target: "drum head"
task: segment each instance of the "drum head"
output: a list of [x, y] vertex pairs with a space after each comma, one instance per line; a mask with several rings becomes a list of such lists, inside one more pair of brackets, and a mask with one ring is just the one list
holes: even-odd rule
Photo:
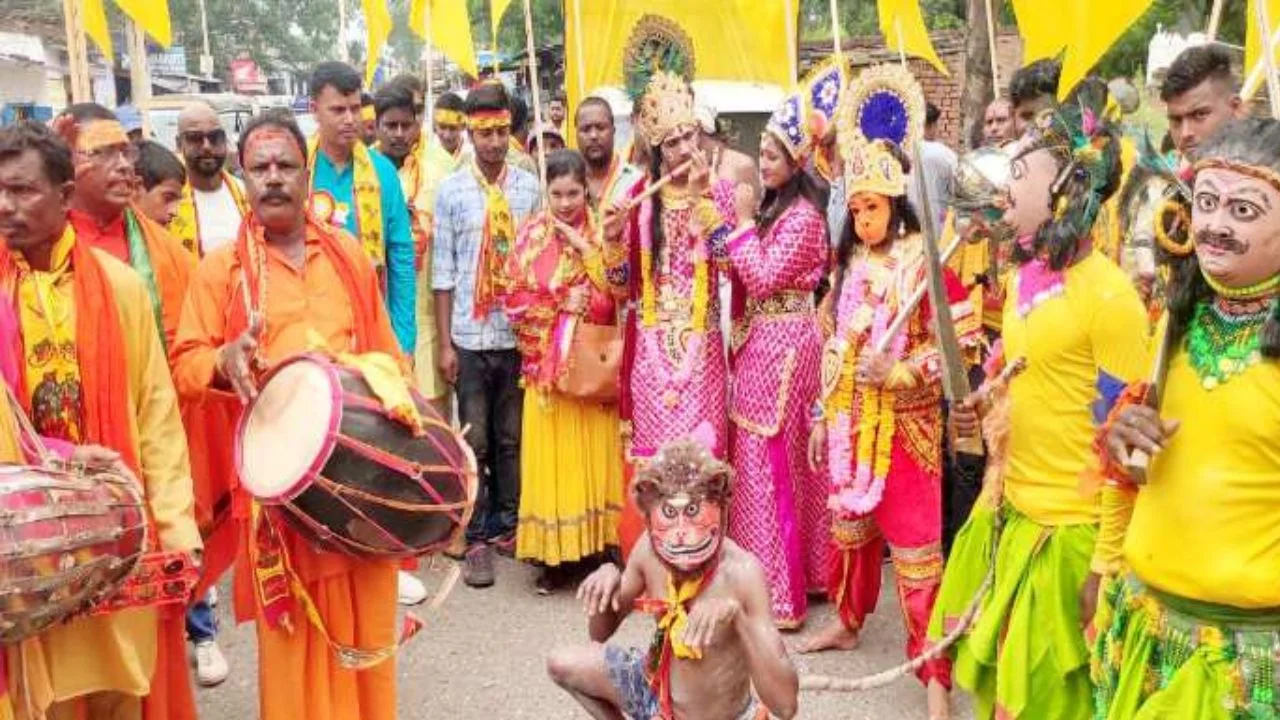
[[262, 500], [275, 501], [288, 500], [305, 488], [311, 477], [324, 465], [333, 449], [335, 433], [340, 420], [336, 399], [339, 390], [333, 369], [323, 363], [303, 357], [281, 366], [271, 373], [257, 398], [247, 411], [240, 436], [239, 468], [241, 483], [250, 494]]

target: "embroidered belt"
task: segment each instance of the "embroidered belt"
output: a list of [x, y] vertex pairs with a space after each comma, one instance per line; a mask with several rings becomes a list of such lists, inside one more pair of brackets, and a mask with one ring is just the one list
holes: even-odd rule
[[746, 301], [745, 314], [746, 318], [754, 318], [758, 316], [775, 317], [799, 314], [813, 313], [813, 294], [803, 291], [783, 291], [762, 299], [750, 298]]

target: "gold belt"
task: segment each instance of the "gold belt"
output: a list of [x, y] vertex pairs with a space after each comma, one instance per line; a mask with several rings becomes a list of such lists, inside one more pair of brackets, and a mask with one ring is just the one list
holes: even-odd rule
[[773, 317], [807, 313], [811, 313], [813, 309], [812, 294], [804, 291], [783, 291], [762, 299], [750, 298], [746, 301], [745, 312], [746, 317], [754, 317], [758, 316]]

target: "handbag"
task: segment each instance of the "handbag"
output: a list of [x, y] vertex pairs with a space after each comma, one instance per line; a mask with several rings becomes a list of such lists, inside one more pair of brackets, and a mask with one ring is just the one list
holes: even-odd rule
[[616, 325], [598, 325], [579, 321], [576, 325], [569, 349], [563, 360], [564, 366], [556, 381], [556, 390], [567, 396], [603, 403], [617, 402], [618, 394], [619, 374], [623, 352], [623, 342], [621, 328]]

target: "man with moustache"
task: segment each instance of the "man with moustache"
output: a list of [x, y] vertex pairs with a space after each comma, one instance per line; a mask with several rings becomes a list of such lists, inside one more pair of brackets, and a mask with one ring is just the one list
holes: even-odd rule
[[[325, 341], [324, 352], [380, 353], [402, 358], [381, 297], [378, 276], [364, 251], [346, 232], [323, 223], [305, 211], [310, 181], [303, 136], [288, 111], [274, 109], [253, 118], [242, 133], [239, 151], [251, 210], [237, 241], [206, 256], [194, 276], [172, 357], [178, 392], [191, 402], [213, 395], [235, 394], [242, 403], [255, 397], [254, 359], [277, 360], [313, 349], [317, 337]], [[260, 710], [262, 720], [391, 720], [396, 717], [395, 674], [397, 563], [319, 551], [287, 525], [273, 524], [274, 533], [260, 530], [262, 515], [252, 512], [252, 500], [239, 489], [232, 503], [241, 541], [237, 562], [237, 616], [257, 621]], [[334, 646], [386, 658], [354, 670]], [[305, 590], [315, 614], [303, 609], [301, 596]], [[289, 577], [284, 588], [271, 581]]]
[[242, 218], [247, 211], [242, 182], [227, 171], [228, 137], [214, 109], [206, 103], [198, 102], [185, 107], [179, 114], [177, 139], [178, 149], [187, 168], [187, 183], [183, 190], [183, 200], [169, 229], [190, 253], [198, 257], [234, 241]]
[[1000, 147], [1014, 139], [1013, 132], [1013, 109], [1009, 100], [1002, 98], [997, 98], [988, 105], [984, 113], [983, 130], [983, 142], [985, 146]]
[[606, 207], [627, 196], [644, 175], [643, 171], [627, 162], [614, 151], [615, 126], [611, 107], [605, 99], [595, 96], [589, 96], [580, 103], [575, 118], [577, 145], [587, 164], [587, 178], [590, 201], [597, 207]]

